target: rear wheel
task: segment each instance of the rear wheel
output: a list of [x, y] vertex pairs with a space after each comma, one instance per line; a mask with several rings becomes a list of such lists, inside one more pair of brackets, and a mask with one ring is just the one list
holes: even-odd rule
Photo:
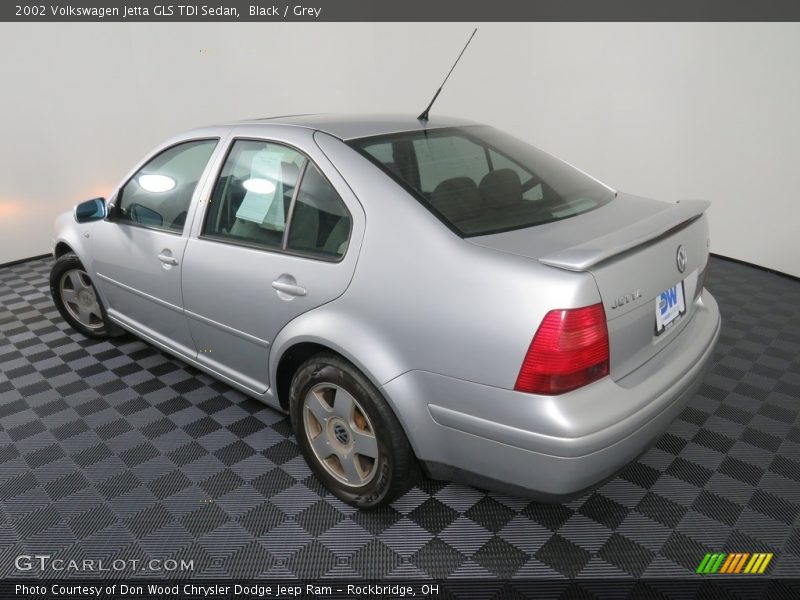
[[333, 494], [347, 503], [363, 508], [372, 508], [387, 504], [410, 489], [418, 477], [418, 467], [409, 443], [396, 417], [380, 393], [364, 375], [343, 359], [333, 354], [321, 354], [310, 359], [300, 367], [293, 379], [290, 390], [290, 410], [292, 423], [301, 451], [314, 473]]
[[106, 313], [95, 287], [84, 267], [76, 255], [71, 252], [58, 258], [52, 268], [50, 276], [50, 289], [55, 304], [60, 313], [73, 329], [90, 338], [102, 338], [123, 334], [122, 330], [108, 320]]

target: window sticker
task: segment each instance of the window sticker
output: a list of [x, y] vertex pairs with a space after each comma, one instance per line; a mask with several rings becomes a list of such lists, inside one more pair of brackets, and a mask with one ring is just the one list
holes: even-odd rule
[[268, 150], [256, 153], [252, 160], [250, 178], [243, 182], [246, 192], [241, 204], [236, 213], [236, 218], [256, 223], [265, 228], [283, 232], [285, 228], [285, 222], [283, 200], [283, 187], [281, 179], [281, 154]]

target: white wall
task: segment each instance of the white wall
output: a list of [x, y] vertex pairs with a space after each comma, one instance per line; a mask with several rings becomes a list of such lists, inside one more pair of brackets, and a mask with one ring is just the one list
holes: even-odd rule
[[[712, 200], [712, 251], [800, 276], [800, 166], [800, 24], [484, 24], [433, 111], [484, 121], [509, 131], [573, 163], [620, 190], [671, 200], [699, 197]], [[470, 24], [3, 24], [0, 32], [0, 263], [49, 251], [52, 217], [82, 199], [108, 193], [134, 162], [164, 138], [180, 130], [219, 121], [302, 112], [387, 111], [417, 112], [425, 106], [471, 30]]]

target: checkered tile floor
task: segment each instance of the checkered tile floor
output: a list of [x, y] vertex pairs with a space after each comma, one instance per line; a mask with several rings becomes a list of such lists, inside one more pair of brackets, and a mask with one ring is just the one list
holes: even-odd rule
[[780, 576], [800, 572], [800, 283], [731, 262], [713, 259], [709, 286], [721, 305], [724, 325], [714, 367], [695, 399], [653, 449], [597, 491], [567, 504], [540, 504], [428, 479], [384, 511], [357, 512], [325, 492], [301, 459], [286, 418], [133, 337], [98, 342], [87, 340], [66, 326], [52, 304], [47, 287], [48, 259], [0, 269], [0, 577], [15, 576], [13, 556], [40, 552], [67, 559], [193, 558], [196, 577], [449, 577], [626, 576], [677, 577], [691, 575], [707, 551], [775, 552], [769, 572]]

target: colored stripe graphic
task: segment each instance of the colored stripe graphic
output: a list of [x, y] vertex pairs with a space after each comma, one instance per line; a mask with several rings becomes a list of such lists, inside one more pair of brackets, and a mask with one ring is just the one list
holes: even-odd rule
[[740, 554], [729, 554], [722, 567], [719, 573], [729, 573], [730, 571], [731, 564], [735, 562], [739, 558]]
[[758, 573], [763, 574], [767, 566], [771, 560], [773, 556], [773, 553], [768, 553], [765, 557], [763, 562], [762, 563]]
[[701, 574], [736, 574], [740, 573], [749, 574], [763, 574], [774, 555], [773, 553], [707, 553], [697, 568], [696, 573]]
[[759, 563], [763, 560], [761, 554], [755, 553], [752, 557], [747, 566], [744, 570], [744, 573], [748, 574], [753, 572], [754, 568], [757, 568], [758, 563]]
[[712, 573], [714, 573], [718, 572], [723, 562], [726, 557], [726, 553], [720, 553], [715, 564], [713, 568]]
[[706, 553], [705, 557], [703, 559], [698, 567], [696, 571], [696, 573], [703, 573], [707, 572], [705, 570], [708, 563], [712, 555], [710, 553]]
[[726, 556], [726, 553], [715, 553], [711, 554], [707, 554], [697, 572], [707, 574], [712, 574], [717, 572]]
[[758, 553], [753, 555], [752, 559], [748, 564], [743, 573], [756, 574], [763, 574], [767, 566], [773, 557], [773, 553]]
[[749, 553], [742, 553], [741, 557], [736, 566], [735, 571], [731, 571], [737, 573], [741, 572], [741, 571], [750, 555]]

